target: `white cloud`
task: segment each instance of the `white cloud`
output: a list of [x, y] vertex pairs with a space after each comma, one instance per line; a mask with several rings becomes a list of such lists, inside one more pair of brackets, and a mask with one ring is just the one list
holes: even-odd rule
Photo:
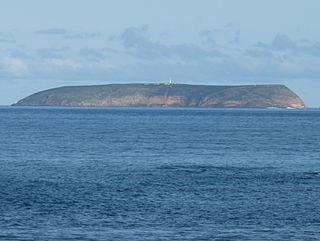
[[[320, 75], [320, 43], [307, 40], [303, 41], [295, 41], [283, 34], [279, 34], [271, 41], [265, 43], [261, 42], [250, 46], [238, 45], [231, 39], [238, 39], [239, 31], [230, 25], [221, 29], [200, 32], [201, 37], [212, 44], [204, 44], [201, 40], [187, 43], [183, 41], [171, 43], [151, 37], [152, 33], [147, 26], [126, 28], [112, 41], [102, 40], [106, 42], [96, 44], [89, 42], [70, 45], [65, 41], [50, 43], [46, 43], [33, 49], [25, 46], [15, 47], [18, 51], [7, 49], [4, 53], [7, 58], [2, 59], [0, 63], [1, 79], [7, 78], [7, 76], [20, 77], [26, 76], [31, 78], [56, 80], [62, 78], [90, 80], [108, 79], [120, 81], [144, 80], [155, 81], [159, 79], [178, 76], [182, 81], [207, 82], [225, 82], [230, 81], [241, 84], [251, 80], [259, 83], [281, 81], [281, 79], [316, 78]], [[36, 37], [39, 38], [39, 34], [46, 34], [65, 35], [69, 31], [62, 29], [38, 30]]]
[[0, 61], [0, 69], [1, 71], [9, 74], [15, 77], [23, 77], [29, 74], [29, 69], [28, 65], [24, 60], [17, 58], [5, 58], [1, 60]]
[[75, 61], [71, 59], [64, 59], [52, 58], [54, 59], [50, 59], [46, 60], [46, 63], [52, 66], [61, 68], [65, 68], [73, 70], [76, 70], [82, 68], [83, 66], [82, 64]]

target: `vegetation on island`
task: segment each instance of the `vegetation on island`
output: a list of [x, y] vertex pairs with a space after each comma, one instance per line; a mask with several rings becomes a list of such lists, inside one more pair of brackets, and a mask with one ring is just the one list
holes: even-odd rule
[[269, 107], [292, 108], [301, 108], [305, 107], [304, 102], [293, 92], [284, 85], [250, 85], [228, 86], [198, 85], [178, 84], [167, 83], [169, 84], [115, 84], [88, 86], [69, 86], [56, 88], [43, 91], [33, 94], [19, 101], [13, 105], [24, 106], [130, 106], [153, 107], [222, 107], [245, 108], [265, 108]]

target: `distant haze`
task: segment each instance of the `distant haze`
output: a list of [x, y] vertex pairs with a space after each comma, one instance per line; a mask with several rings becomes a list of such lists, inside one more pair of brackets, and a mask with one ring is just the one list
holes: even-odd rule
[[239, 1], [231, 0], [173, 0], [152, 1], [148, 0], [120, 0], [116, 1], [100, 0], [57, 0], [53, 1], [33, 0], [24, 1], [12, 0], [1, 2], [0, 14], [0, 105], [7, 105], [35, 92], [54, 87], [70, 85], [81, 85], [142, 82], [166, 82], [171, 78], [174, 82], [182, 83], [222, 85], [255, 84], [269, 84], [274, 83], [285, 84], [301, 97], [309, 107], [320, 107], [320, 42], [319, 0], [300, 1], [294, 0], [268, 1], [246, 0]]

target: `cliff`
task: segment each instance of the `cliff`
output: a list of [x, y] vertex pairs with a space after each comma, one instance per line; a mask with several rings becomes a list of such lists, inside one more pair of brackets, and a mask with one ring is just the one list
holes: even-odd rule
[[19, 101], [13, 105], [24, 106], [133, 106], [156, 107], [230, 107], [249, 108], [284, 107], [302, 108], [305, 106], [302, 100], [293, 92], [284, 85], [254, 85], [232, 86], [191, 85], [183, 84], [110, 84], [108, 85], [84, 86], [70, 86], [51, 89], [39, 92], [29, 96]]

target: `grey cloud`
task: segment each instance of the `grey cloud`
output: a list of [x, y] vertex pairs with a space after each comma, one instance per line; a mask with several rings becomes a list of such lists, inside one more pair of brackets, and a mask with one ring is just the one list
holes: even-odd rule
[[204, 49], [197, 45], [193, 44], [181, 44], [169, 45], [153, 41], [148, 38], [147, 34], [148, 28], [147, 26], [142, 26], [144, 27], [138, 28], [132, 27], [125, 30], [120, 36], [124, 47], [132, 54], [140, 58], [147, 59], [151, 59], [170, 58], [175, 57], [179, 58], [183, 60], [192, 60], [202, 58], [217, 58], [226, 57], [226, 55], [217, 50], [213, 49], [210, 50]]
[[316, 57], [320, 57], [320, 42], [318, 42], [311, 44], [302, 46], [301, 49], [304, 52], [308, 54]]
[[297, 56], [306, 55], [316, 57], [320, 57], [320, 42], [313, 42], [309, 40], [305, 39], [302, 41], [294, 41], [290, 39], [287, 35], [283, 34], [278, 34], [273, 40], [271, 43], [266, 43], [260, 42], [256, 43], [253, 47], [256, 51], [261, 50], [259, 51], [271, 52], [278, 53], [276, 52], [290, 54], [292, 57]]
[[301, 38], [298, 42], [298, 44], [303, 44], [301, 45], [307, 44], [308, 45], [312, 44], [312, 41], [308, 39], [304, 38], [302, 40]]
[[37, 52], [41, 57], [46, 58], [61, 58], [65, 57], [66, 52], [69, 48], [64, 47], [62, 48], [46, 48], [38, 49]]
[[[319, 74], [318, 63], [311, 66], [302, 59], [297, 57], [301, 54], [311, 54], [320, 53], [320, 44], [304, 45], [298, 44], [285, 35], [278, 35], [269, 43], [260, 42], [250, 48], [240, 51], [236, 51], [228, 46], [221, 48], [226, 52], [234, 54], [226, 55], [214, 48], [208, 49], [195, 44], [179, 44], [171, 45], [153, 41], [148, 36], [148, 28], [145, 26], [140, 28], [129, 28], [124, 31], [120, 37], [126, 50], [132, 55], [137, 58], [144, 59], [142, 63], [146, 65], [142, 70], [151, 69], [155, 71], [149, 75], [160, 75], [156, 70], [162, 66], [169, 69], [171, 66], [175, 73], [182, 71], [184, 76], [194, 77], [199, 76], [203, 73], [213, 79], [218, 80], [246, 81], [246, 80], [255, 82], [260, 81], [273, 81], [285, 78], [301, 78], [306, 76], [312, 78]], [[166, 61], [178, 56], [182, 61], [174, 62]], [[164, 59], [165, 61], [150, 61], [150, 60]], [[209, 32], [201, 32], [205, 36]]]
[[53, 35], [60, 36], [66, 39], [81, 39], [96, 38], [101, 36], [101, 33], [97, 32], [80, 33], [67, 31], [66, 29], [56, 28], [49, 28], [51, 29], [46, 29], [38, 30], [34, 32], [35, 34], [44, 35]]
[[[247, 49], [243, 48], [234, 48], [230, 43], [239, 41], [240, 31], [232, 30], [235, 35], [230, 35], [224, 45], [219, 45], [219, 31], [204, 31], [200, 33], [203, 39], [207, 38], [213, 42], [209, 45], [184, 43], [170, 44], [154, 40], [149, 36], [150, 32], [147, 26], [126, 28], [122, 33], [109, 43], [113, 47], [109, 49], [92, 45], [82, 49], [76, 46], [87, 46], [88, 41], [84, 41], [86, 45], [75, 45], [70, 49], [66, 47], [62, 48], [43, 48], [35, 51], [21, 48], [15, 51], [9, 51], [12, 57], [20, 58], [27, 63], [32, 77], [52, 79], [99, 80], [126, 82], [135, 81], [165, 81], [171, 76], [176, 82], [190, 82], [223, 83], [229, 81], [233, 83], [278, 81], [282, 79], [305, 78], [316, 78], [320, 73], [320, 64], [309, 56], [320, 57], [320, 42], [304, 41], [295, 41], [280, 33], [270, 42], [259, 42]], [[65, 43], [68, 37], [81, 39], [100, 36], [93, 33], [73, 33], [66, 31], [52, 31]], [[108, 43], [108, 39], [103, 39], [104, 45]], [[308, 55], [301, 58], [301, 54]]]
[[235, 43], [239, 43], [240, 41], [240, 32], [241, 34], [240, 30], [237, 30], [234, 35], [233, 42]]
[[200, 38], [202, 38], [204, 42], [209, 44], [216, 45], [216, 43], [214, 31], [205, 30], [200, 32], [199, 33]]
[[240, 41], [240, 34], [241, 34], [240, 30], [235, 28], [232, 23], [230, 23], [221, 28], [218, 28], [200, 31], [199, 34], [200, 40], [201, 38], [204, 43], [214, 46], [219, 45], [217, 44], [224, 45], [226, 43], [233, 44], [231, 45], [238, 44]]
[[64, 35], [64, 38], [69, 39], [83, 39], [96, 38], [101, 37], [102, 34], [98, 32], [94, 32], [96, 33], [69, 33]]
[[14, 43], [15, 41], [15, 39], [12, 33], [0, 33], [0, 42], [5, 43]]
[[96, 62], [101, 62], [106, 59], [106, 56], [109, 56], [110, 58], [115, 56], [117, 57], [121, 56], [124, 57], [123, 54], [124, 54], [123, 51], [120, 51], [116, 49], [112, 48], [104, 47], [106, 48], [90, 48], [86, 47], [88, 48], [83, 48], [78, 51], [79, 56], [86, 60]]
[[205, 57], [212, 58], [220, 58], [227, 57], [227, 55], [220, 52], [221, 51], [215, 50], [207, 50], [200, 47], [196, 45], [192, 44], [181, 44], [177, 45], [172, 45], [169, 47], [169, 51], [170, 49], [174, 55], [175, 54], [185, 59], [200, 58], [207, 58]]
[[31, 57], [29, 53], [27, 53], [29, 52], [23, 49], [15, 49], [11, 51], [10, 54], [11, 57], [26, 59], [32, 58]]
[[270, 48], [268, 44], [261, 42], [257, 42], [256, 45], [255, 43], [253, 47], [261, 48], [266, 49]]
[[258, 58], [273, 58], [274, 56], [272, 52], [267, 50], [255, 49], [247, 49], [245, 53], [247, 55]]
[[128, 48], [131, 47], [138, 45], [144, 42], [148, 42], [148, 41], [145, 35], [148, 29], [148, 28], [146, 25], [140, 28], [132, 27], [125, 29], [123, 33], [120, 36], [121, 40], [123, 41], [124, 47]]
[[67, 30], [66, 29], [56, 28], [49, 28], [51, 29], [46, 29], [38, 30], [33, 33], [37, 34], [50, 35], [63, 35], [67, 34]]
[[278, 34], [274, 39], [271, 44], [271, 45], [274, 49], [281, 50], [288, 50], [295, 51], [297, 48], [296, 44], [286, 35], [284, 34]]
[[101, 50], [89, 48], [84, 48], [79, 51], [80, 56], [84, 57], [85, 59], [90, 61], [99, 62], [105, 59], [104, 49]]

